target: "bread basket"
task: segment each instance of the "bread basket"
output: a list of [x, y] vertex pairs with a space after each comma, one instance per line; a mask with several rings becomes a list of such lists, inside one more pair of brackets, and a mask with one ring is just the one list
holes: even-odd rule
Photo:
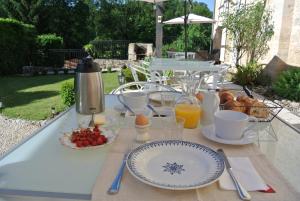
[[[258, 94], [251, 92], [251, 94], [256, 101], [256, 104], [250, 104], [246, 106], [245, 105], [241, 106], [238, 105], [240, 104], [237, 104], [233, 106], [234, 110], [244, 112], [247, 110], [248, 115], [256, 117], [258, 122], [271, 122], [278, 114], [282, 109], [283, 107], [280, 105], [272, 101], [268, 100], [262, 96]], [[247, 96], [246, 92], [242, 89], [225, 89], [227, 90], [233, 94], [234, 98], [235, 101], [237, 97], [242, 96]], [[231, 109], [227, 107], [230, 103], [221, 104], [220, 105], [220, 110]], [[263, 113], [263, 116], [258, 114]]]

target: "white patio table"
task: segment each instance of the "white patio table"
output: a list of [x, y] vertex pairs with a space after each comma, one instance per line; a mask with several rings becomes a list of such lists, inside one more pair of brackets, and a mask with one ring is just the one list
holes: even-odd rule
[[[0, 163], [0, 201], [30, 201], [67, 200], [85, 200], [104, 201], [111, 200], [117, 201], [126, 200], [135, 200], [144, 201], [153, 200], [158, 201], [163, 200], [209, 200], [213, 201], [220, 200], [239, 200], [235, 191], [228, 191], [220, 190], [216, 183], [201, 189], [185, 191], [176, 191], [163, 190], [146, 185], [136, 180], [125, 170], [121, 188], [119, 194], [115, 195], [107, 195], [106, 192], [110, 184], [118, 169], [126, 147], [125, 142], [135, 134], [131, 124], [134, 120], [131, 118], [121, 118], [125, 122], [125, 126], [121, 128], [120, 133], [115, 142], [102, 148], [86, 150], [75, 150], [62, 146], [58, 139], [63, 132], [67, 132], [78, 127], [77, 116], [74, 106], [72, 108], [61, 114], [22, 143], [1, 158]], [[256, 192], [250, 193], [254, 200], [284, 200], [288, 201], [299, 200], [300, 196], [283, 176], [266, 158], [255, 144], [243, 146], [236, 146], [224, 145], [212, 142], [203, 137], [199, 129], [184, 130], [184, 139], [190, 141], [201, 143], [214, 149], [222, 148], [231, 156], [248, 156], [253, 162], [260, 174], [265, 173], [262, 177], [275, 189], [277, 193], [271, 194]], [[105, 100], [107, 110], [112, 109], [118, 103], [116, 95], [106, 95]], [[159, 126], [151, 129], [151, 135], [158, 136], [160, 132]], [[159, 121], [163, 127], [161, 118], [152, 121], [155, 126]], [[282, 123], [275, 122], [281, 129], [283, 127]], [[289, 128], [285, 126], [285, 129], [279, 132], [285, 133]], [[288, 169], [281, 172], [291, 171]]]
[[[207, 61], [187, 60], [177, 60], [173, 58], [155, 58], [155, 57], [151, 59], [149, 69], [154, 72], [160, 70], [164, 71], [167, 70], [182, 70], [198, 72], [209, 72], [213, 73], [213, 88], [217, 88], [217, 83], [218, 73], [221, 69], [220, 67], [216, 65], [212, 65], [212, 61]], [[152, 76], [154, 76], [153, 73]]]

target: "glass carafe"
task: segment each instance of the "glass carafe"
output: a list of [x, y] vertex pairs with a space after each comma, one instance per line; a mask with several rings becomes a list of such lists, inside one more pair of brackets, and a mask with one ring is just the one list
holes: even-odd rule
[[180, 117], [184, 119], [185, 119], [184, 128], [192, 129], [197, 128], [202, 114], [202, 110], [197, 98], [195, 96], [195, 92], [199, 82], [197, 78], [191, 75], [186, 75], [178, 78], [181, 84], [182, 88], [183, 96], [177, 100], [175, 107], [175, 111], [176, 117]]

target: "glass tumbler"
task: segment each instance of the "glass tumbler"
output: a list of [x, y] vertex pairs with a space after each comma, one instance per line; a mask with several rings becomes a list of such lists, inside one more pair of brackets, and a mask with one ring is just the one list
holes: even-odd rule
[[169, 117], [164, 120], [165, 125], [163, 129], [164, 129], [164, 134], [163, 138], [167, 140], [183, 140], [183, 135], [185, 119], [184, 118], [172, 116], [173, 117]]

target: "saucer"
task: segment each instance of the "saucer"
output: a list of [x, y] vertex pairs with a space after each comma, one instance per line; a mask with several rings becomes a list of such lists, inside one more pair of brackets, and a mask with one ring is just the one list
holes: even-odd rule
[[[250, 144], [255, 142], [257, 138], [256, 136], [256, 132], [251, 130], [245, 133], [247, 134], [242, 138], [237, 140], [229, 140], [218, 137], [215, 132], [215, 127], [212, 123], [212, 125], [205, 126], [201, 129], [203, 136], [204, 136], [208, 139], [212, 141], [214, 141], [222, 144], [237, 145], [243, 145]], [[252, 134], [248, 134], [249, 132], [254, 133]]]

